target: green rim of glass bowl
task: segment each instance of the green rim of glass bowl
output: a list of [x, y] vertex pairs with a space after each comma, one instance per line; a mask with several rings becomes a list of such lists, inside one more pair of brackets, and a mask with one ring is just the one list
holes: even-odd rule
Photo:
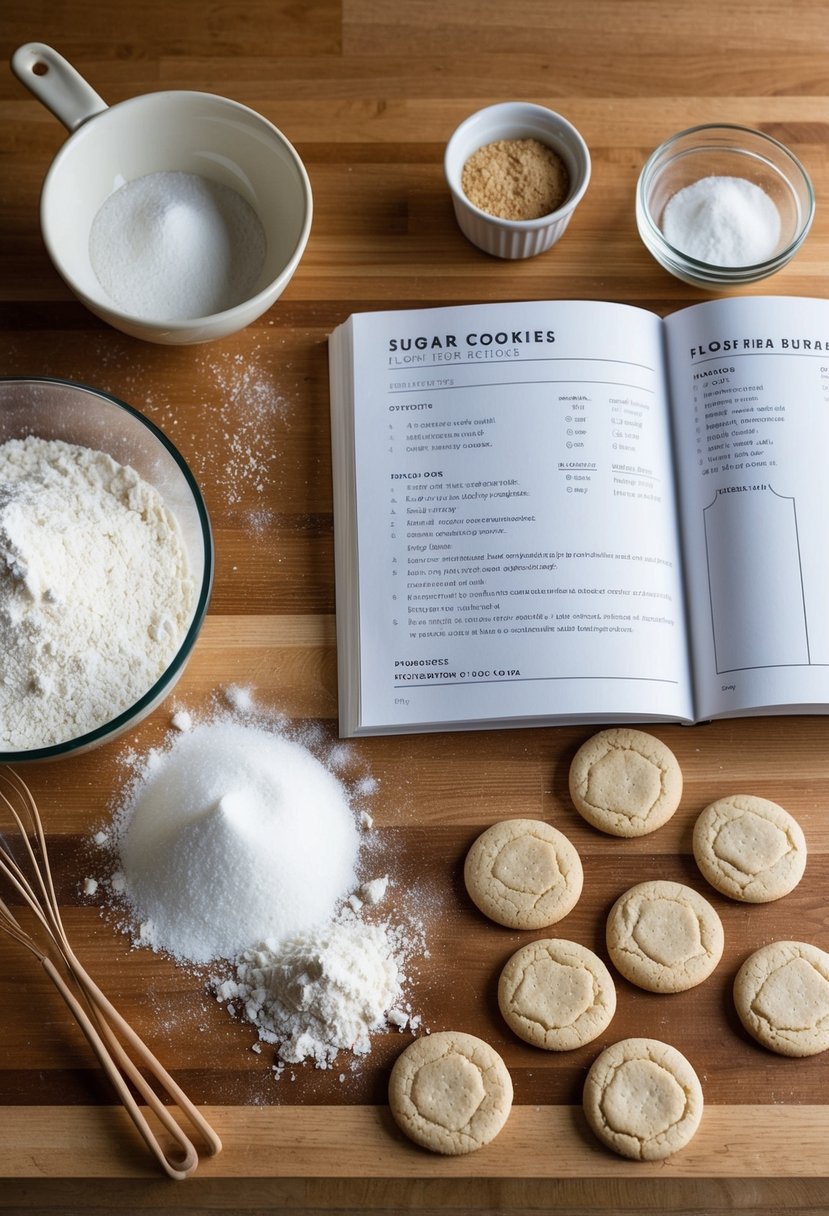
[[[783, 268], [793, 257], [810, 231], [815, 211], [815, 196], [813, 184], [802, 162], [785, 144], [764, 132], [738, 124], [722, 123], [708, 123], [682, 130], [660, 144], [649, 156], [640, 173], [636, 190], [636, 217], [640, 238], [656, 261], [676, 277], [699, 285], [738, 286], [763, 279]], [[737, 135], [747, 135], [774, 146], [781, 151], [801, 177], [806, 189], [808, 203], [799, 232], [777, 255], [767, 261], [734, 268], [722, 267], [699, 260], [679, 250], [668, 241], [652, 216], [647, 203], [647, 186], [654, 163], [680, 140], [713, 131], [736, 133], [733, 150], [751, 156], [759, 155], [740, 147]], [[693, 147], [687, 154], [698, 151]]]
[[164, 447], [179, 467], [191, 492], [200, 524], [204, 553], [204, 567], [197, 601], [189, 627], [176, 653], [162, 675], [142, 697], [114, 718], [89, 732], [58, 744], [19, 751], [0, 751], [0, 763], [6, 764], [58, 758], [86, 749], [119, 733], [135, 718], [140, 718], [144, 710], [162, 695], [166, 687], [173, 684], [189, 657], [203, 623], [211, 595], [214, 572], [214, 545], [208, 512], [200, 489], [187, 463], [163, 431], [138, 410], [107, 392], [82, 383], [57, 377], [37, 376], [0, 376], [0, 383], [55, 384], [78, 390], [107, 401], [137, 419]]

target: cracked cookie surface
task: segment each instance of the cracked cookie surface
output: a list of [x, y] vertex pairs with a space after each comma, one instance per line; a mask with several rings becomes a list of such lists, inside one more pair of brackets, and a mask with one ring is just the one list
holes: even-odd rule
[[670, 993], [684, 991], [699, 984], [711, 974], [721, 958], [724, 946], [722, 921], [713, 906], [695, 890], [682, 884], [665, 880], [651, 880], [636, 885], [619, 897], [609, 913], [606, 928], [606, 941], [611, 960], [622, 975], [637, 986], [653, 992]]
[[484, 831], [472, 844], [465, 859], [464, 880], [468, 894], [479, 910], [495, 922], [510, 928], [523, 929], [543, 928], [559, 921], [575, 906], [582, 892], [583, 870], [577, 850], [562, 832], [541, 820], [515, 819], [500, 821]]
[[485, 1041], [464, 1032], [443, 1031], [415, 1040], [396, 1060], [389, 1080], [389, 1101], [392, 1114], [399, 1127], [413, 1141], [425, 1148], [446, 1155], [460, 1155], [475, 1151], [491, 1141], [502, 1130], [511, 1110], [513, 1090], [510, 1074], [499, 1054]]
[[585, 820], [598, 829], [612, 835], [628, 838], [642, 836], [660, 827], [670, 819], [679, 805], [683, 784], [679, 763], [669, 748], [659, 739], [645, 732], [629, 728], [615, 728], [602, 731], [588, 739], [578, 750], [572, 761], [569, 773], [569, 790], [575, 807]]
[[667, 1157], [687, 1145], [697, 1131], [703, 1112], [703, 1092], [697, 1075], [691, 1064], [676, 1048], [659, 1040], [643, 1038], [629, 1038], [613, 1044], [595, 1060], [588, 1073], [583, 1092], [583, 1109], [591, 1129], [603, 1143], [624, 1157], [642, 1160], [656, 1160]]
[[745, 1029], [762, 1045], [779, 1054], [795, 1057], [811, 1056], [829, 1049], [829, 954], [812, 944], [795, 941], [776, 941], [761, 947], [744, 962], [735, 978], [733, 992], [736, 1010]]
[[616, 1010], [616, 992], [610, 972], [602, 960], [592, 951], [578, 943], [562, 939], [539, 939], [518, 950], [506, 963], [499, 978], [498, 1001], [502, 1015], [509, 1026], [523, 1040], [535, 1046], [554, 1051], [571, 1050], [592, 1041], [607, 1028]]
[[702, 811], [695, 823], [693, 835], [693, 852], [702, 876], [719, 892], [738, 901], [752, 903], [770, 902], [786, 895], [796, 887], [804, 873], [807, 859], [806, 841], [800, 825], [784, 808], [769, 800], [753, 795], [731, 795], [713, 802]]

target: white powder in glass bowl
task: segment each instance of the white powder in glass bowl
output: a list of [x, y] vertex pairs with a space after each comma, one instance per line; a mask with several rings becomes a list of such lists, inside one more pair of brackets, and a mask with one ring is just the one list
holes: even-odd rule
[[192, 615], [196, 593], [179, 527], [159, 493], [132, 469], [93, 449], [32, 436], [0, 444], [0, 751], [52, 746], [101, 727], [139, 700], [162, 675], [179, 646]]

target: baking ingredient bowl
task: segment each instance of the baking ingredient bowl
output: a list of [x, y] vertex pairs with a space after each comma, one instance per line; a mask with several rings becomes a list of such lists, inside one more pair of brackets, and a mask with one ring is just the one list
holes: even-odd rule
[[[105, 392], [61, 379], [0, 377], [0, 445], [32, 436], [48, 441], [60, 441], [107, 454], [120, 465], [129, 467], [158, 494], [175, 523], [193, 587], [188, 619], [164, 670], [136, 700], [83, 734], [23, 750], [0, 749], [0, 762], [19, 762], [63, 757], [83, 752], [111, 740], [137, 724], [160, 704], [179, 679], [191, 654], [206, 613], [212, 585], [214, 556], [209, 518], [199, 487], [184, 459], [163, 433], [137, 410]], [[4, 497], [0, 483], [0, 506]], [[0, 677], [4, 658], [0, 655]], [[7, 555], [0, 554], [0, 566]]]
[[[519, 259], [534, 256], [549, 249], [562, 236], [587, 189], [591, 171], [590, 153], [584, 139], [570, 122], [555, 112], [537, 104], [522, 102], [505, 102], [492, 105], [472, 114], [460, 124], [449, 139], [444, 156], [444, 172], [451, 195], [457, 222], [465, 236], [474, 244], [489, 254], [506, 259]], [[470, 156], [486, 145], [497, 141], [534, 139], [552, 149], [563, 161], [569, 176], [569, 188], [561, 205], [548, 214], [532, 219], [509, 219], [490, 214], [474, 204], [462, 187], [463, 169]]]
[[[701, 125], [677, 133], [656, 148], [642, 168], [636, 191], [636, 220], [641, 239], [656, 261], [677, 278], [694, 286], [722, 291], [763, 279], [784, 267], [800, 248], [811, 226], [815, 206], [813, 186], [804, 167], [789, 149], [769, 135], [740, 125]], [[665, 237], [665, 209], [680, 191], [716, 179], [741, 179], [745, 189], [759, 188], [779, 214], [779, 232], [767, 257], [741, 265], [721, 265], [693, 255]]]
[[[108, 107], [76, 70], [51, 47], [31, 42], [15, 50], [11, 66], [20, 80], [71, 132], [47, 171], [41, 195], [40, 218], [42, 235], [53, 264], [74, 294], [95, 314], [115, 328], [140, 339], [166, 344], [194, 344], [226, 336], [244, 328], [272, 306], [297, 270], [309, 236], [313, 210], [311, 186], [302, 160], [285, 136], [263, 116], [235, 101], [212, 94], [181, 89], [139, 95]], [[90, 231], [103, 204], [120, 188], [158, 174], [188, 174], [232, 191], [252, 208], [263, 229], [265, 250], [245, 298], [203, 316], [183, 316], [160, 305], [157, 315], [131, 312], [116, 303], [97, 276], [90, 254]], [[200, 263], [223, 252], [206, 248], [192, 262]]]

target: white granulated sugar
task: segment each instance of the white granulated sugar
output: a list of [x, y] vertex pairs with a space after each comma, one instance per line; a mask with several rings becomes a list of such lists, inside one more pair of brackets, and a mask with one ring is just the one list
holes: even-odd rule
[[96, 729], [136, 702], [159, 678], [177, 650], [191, 618], [195, 592], [178, 526], [157, 491], [129, 468], [120, 465], [105, 453], [55, 440], [28, 437], [0, 444], [0, 654], [0, 750], [52, 745]]
[[329, 920], [338, 904], [355, 887], [359, 832], [341, 784], [304, 746], [259, 727], [221, 719], [195, 725], [190, 731], [176, 736], [167, 748], [150, 753], [118, 818], [119, 848], [127, 898], [135, 919], [143, 923], [142, 942], [195, 964], [235, 956], [258, 941], [308, 933]]
[[193, 720], [189, 712], [185, 710], [178, 710], [173, 715], [171, 719], [171, 724], [174, 729], [183, 732], [190, 730], [193, 725]]
[[97, 892], [99, 884], [97, 880], [91, 877], [87, 877], [83, 882], [82, 891], [84, 895], [91, 896]]
[[224, 697], [228, 705], [233, 709], [239, 713], [250, 713], [254, 707], [254, 698], [250, 689], [234, 684], [230, 684], [224, 691]]
[[759, 264], [772, 256], [779, 242], [781, 225], [780, 215], [775, 204], [762, 188], [749, 180], [737, 177], [712, 175], [698, 180], [680, 190], [669, 199], [664, 211], [662, 225], [665, 237], [675, 248], [699, 261], [715, 266], [736, 267]]
[[331, 748], [328, 757], [328, 763], [331, 768], [336, 769], [346, 768], [352, 762], [352, 750], [348, 745], [342, 744], [337, 744]]
[[265, 943], [243, 952], [237, 962], [235, 980], [226, 981], [217, 991], [219, 1001], [234, 1000], [242, 1004], [246, 1019], [256, 1026], [261, 1041], [276, 1044], [280, 1061], [295, 1064], [311, 1060], [318, 1069], [330, 1068], [340, 1051], [346, 1050], [360, 1056], [370, 1053], [372, 1034], [388, 1027], [387, 1014], [399, 1003], [405, 978], [403, 968], [407, 945], [404, 933], [387, 925], [368, 924], [347, 912], [330, 924], [277, 944]]
[[130, 315], [157, 320], [188, 320], [222, 312], [243, 302], [255, 292], [265, 259], [266, 239], [261, 222], [250, 204], [233, 188], [196, 174], [164, 170], [127, 182], [107, 198], [92, 221], [89, 238], [89, 256], [94, 271], [102, 287], [117, 306]]

